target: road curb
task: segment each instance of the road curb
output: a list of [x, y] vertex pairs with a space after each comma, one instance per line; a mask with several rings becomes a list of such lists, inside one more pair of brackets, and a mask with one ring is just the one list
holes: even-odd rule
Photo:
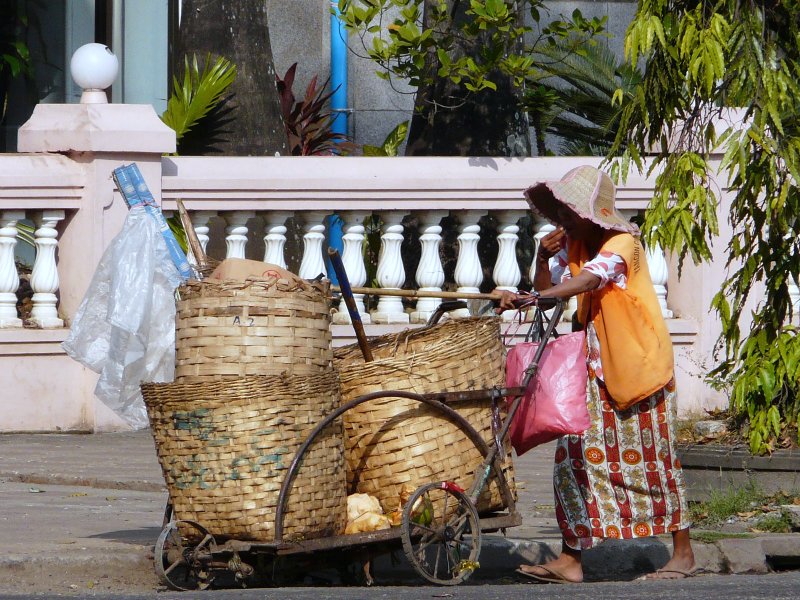
[[88, 477], [70, 476], [54, 474], [35, 474], [12, 471], [10, 472], [0, 472], [0, 480], [18, 483], [26, 483], [40, 485], [55, 485], [85, 487], [100, 489], [125, 490], [147, 492], [166, 492], [167, 488], [163, 482], [155, 482], [144, 480], [123, 481]]

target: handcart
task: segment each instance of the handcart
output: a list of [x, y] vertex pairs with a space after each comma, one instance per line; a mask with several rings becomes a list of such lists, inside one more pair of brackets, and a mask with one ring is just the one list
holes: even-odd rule
[[[175, 590], [203, 589], [227, 579], [245, 585], [258, 572], [270, 569], [277, 573], [278, 558], [306, 555], [313, 564], [314, 557], [327, 552], [347, 550], [351, 557], [368, 556], [382, 548], [396, 548], [399, 542], [406, 556], [418, 574], [430, 583], [441, 585], [456, 585], [466, 580], [479, 566], [482, 534], [520, 525], [522, 520], [516, 509], [514, 498], [501, 466], [503, 444], [528, 384], [536, 374], [547, 341], [552, 337], [563, 310], [562, 300], [539, 299], [536, 311], [552, 310], [541, 343], [526, 371], [521, 387], [421, 394], [388, 390], [363, 395], [341, 406], [318, 423], [297, 451], [282, 482], [275, 517], [274, 542], [255, 542], [232, 539], [218, 540], [198, 523], [191, 521], [173, 521], [169, 505], [165, 514], [165, 524], [155, 546], [155, 570], [164, 584]], [[472, 442], [484, 458], [470, 486], [466, 491], [450, 481], [436, 481], [425, 484], [416, 489], [404, 505], [401, 526], [367, 533], [346, 534], [307, 540], [287, 540], [284, 535], [284, 523], [288, 496], [305, 453], [325, 428], [348, 411], [363, 403], [385, 397], [399, 397], [427, 405], [456, 424]], [[494, 443], [488, 444], [468, 421], [452, 407], [460, 402], [477, 400], [511, 401], [505, 418], [495, 435]], [[476, 507], [477, 500], [492, 474], [496, 479], [506, 507], [505, 511], [479, 517]], [[453, 310], [452, 303], [446, 303], [432, 316], [429, 326], [437, 321], [444, 310]], [[183, 536], [181, 531], [193, 530], [194, 536]], [[368, 584], [371, 579], [365, 569]]]

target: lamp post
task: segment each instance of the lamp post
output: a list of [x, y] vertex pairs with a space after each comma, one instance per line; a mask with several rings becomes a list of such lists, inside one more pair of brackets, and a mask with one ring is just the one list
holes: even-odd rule
[[107, 46], [97, 43], [90, 43], [82, 46], [75, 51], [70, 62], [70, 69], [73, 80], [83, 89], [80, 104], [104, 104], [108, 102], [105, 90], [112, 85], [119, 71], [119, 60]]

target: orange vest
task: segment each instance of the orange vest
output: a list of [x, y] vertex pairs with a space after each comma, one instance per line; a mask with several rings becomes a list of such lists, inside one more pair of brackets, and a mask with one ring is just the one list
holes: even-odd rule
[[[617, 409], [623, 410], [661, 389], [674, 377], [674, 359], [671, 339], [654, 291], [645, 256], [645, 251], [639, 239], [627, 233], [609, 231], [604, 237], [600, 250], [619, 255], [625, 261], [627, 269], [627, 289], [622, 289], [613, 282], [578, 297], [578, 315], [580, 322], [586, 324], [589, 309], [599, 342], [604, 383]], [[570, 239], [568, 258], [571, 275], [576, 276], [590, 258], [584, 242]]]

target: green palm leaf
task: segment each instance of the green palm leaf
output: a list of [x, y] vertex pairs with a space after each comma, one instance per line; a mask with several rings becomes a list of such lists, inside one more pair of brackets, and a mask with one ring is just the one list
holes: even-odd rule
[[176, 76], [173, 80], [173, 93], [168, 102], [167, 109], [161, 117], [162, 121], [174, 130], [178, 141], [224, 100], [225, 93], [235, 80], [237, 72], [236, 66], [221, 56], [211, 65], [211, 54], [207, 54], [202, 72], [200, 71], [196, 55], [192, 57], [191, 67], [187, 56], [184, 60], [184, 72], [182, 82]]
[[[537, 129], [537, 136], [545, 132], [559, 137], [558, 153], [564, 155], [605, 155], [613, 143], [624, 105], [632, 98], [632, 92], [642, 76], [638, 70], [618, 61], [613, 53], [606, 46], [587, 44], [576, 44], [575, 39], [570, 39], [537, 48], [537, 59], [541, 72], [539, 80], [533, 82], [525, 96], [523, 103]], [[613, 105], [612, 100], [616, 89], [621, 89], [623, 94], [622, 105]]]

